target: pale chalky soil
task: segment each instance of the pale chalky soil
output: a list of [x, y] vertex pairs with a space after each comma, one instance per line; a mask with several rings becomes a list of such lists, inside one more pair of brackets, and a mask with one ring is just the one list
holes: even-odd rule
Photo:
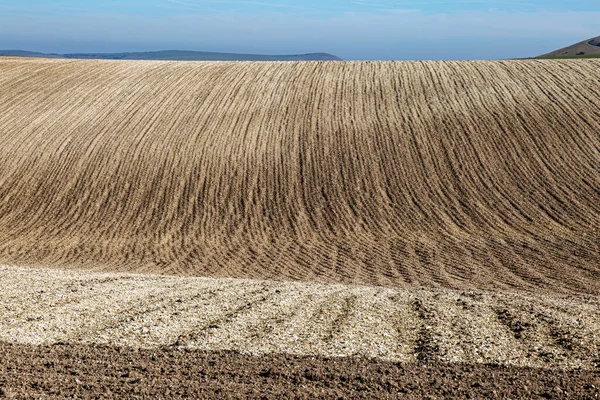
[[79, 343], [148, 348], [171, 346], [210, 350], [234, 350], [253, 355], [276, 353], [323, 356], [360, 356], [388, 361], [412, 362], [416, 361], [478, 363], [553, 368], [574, 368], [595, 369], [600, 362], [600, 300], [591, 296], [566, 296], [503, 291], [459, 291], [443, 289], [425, 289], [395, 290], [389, 288], [250, 280], [191, 278], [0, 267], [0, 279], [3, 289], [0, 293], [0, 341], [24, 344]]

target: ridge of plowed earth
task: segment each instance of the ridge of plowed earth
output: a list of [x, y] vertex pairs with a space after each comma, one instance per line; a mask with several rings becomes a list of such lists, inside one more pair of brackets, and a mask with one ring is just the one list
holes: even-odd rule
[[386, 286], [396, 288], [419, 286], [459, 289], [546, 289], [561, 293], [600, 294], [600, 60], [436, 62], [335, 62], [243, 63], [58, 60], [2, 58], [0, 66], [0, 263], [9, 265], [257, 279], [296, 280]]
[[152, 348], [165, 347], [206, 350], [232, 350], [251, 355], [278, 353], [322, 357], [355, 356], [394, 362], [467, 363], [593, 371], [600, 368], [600, 299], [594, 296], [570, 296], [510, 291], [461, 291], [446, 289], [404, 289], [249, 280], [174, 277], [26, 269], [1, 267], [0, 274], [3, 289], [0, 293], [0, 342], [36, 345], [63, 343]]
[[0, 343], [0, 398], [153, 398], [237, 399], [242, 398], [281, 399], [448, 399], [452, 398], [501, 399], [597, 399], [600, 395], [600, 371], [562, 371], [492, 365], [446, 364], [433, 363], [409, 364], [388, 363], [360, 358], [329, 358], [280, 355], [249, 356], [233, 352], [164, 348], [145, 350], [88, 345], [61, 345], [39, 346]]

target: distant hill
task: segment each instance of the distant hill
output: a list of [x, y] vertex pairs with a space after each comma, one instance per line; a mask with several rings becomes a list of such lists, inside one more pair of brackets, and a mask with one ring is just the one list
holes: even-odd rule
[[101, 53], [81, 53], [59, 54], [50, 54], [17, 50], [0, 50], [0, 56], [45, 58], [89, 59], [128, 60], [170, 60], [193, 61], [303, 61], [326, 60], [342, 60], [339, 57], [325, 53], [314, 53], [295, 55], [269, 55], [247, 54], [223, 53], [173, 50], [146, 52]]
[[15, 57], [21, 57], [44, 58], [62, 58], [62, 56], [57, 54], [48, 54], [19, 50], [0, 50], [0, 56]]
[[564, 48], [539, 56], [538, 58], [572, 57], [580, 57], [584, 58], [593, 57], [600, 57], [600, 36], [594, 38], [586, 40]]

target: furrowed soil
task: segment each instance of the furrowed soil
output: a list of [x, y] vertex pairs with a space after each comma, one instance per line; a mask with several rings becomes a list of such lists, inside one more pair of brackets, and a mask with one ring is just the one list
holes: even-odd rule
[[596, 399], [600, 396], [600, 371], [556, 371], [530, 368], [459, 364], [402, 364], [381, 362], [356, 358], [342, 358], [332, 359], [276, 355], [262, 356], [250, 356], [224, 351], [215, 352], [164, 348], [149, 350], [78, 345], [33, 346], [0, 344], [0, 397], [21, 398], [71, 397], [114, 398], [191, 398], [220, 399], [249, 398], [274, 399], [373, 399], [474, 398], [549, 399], [555, 398]]
[[277, 279], [392, 286], [428, 286], [458, 288], [546, 288], [564, 292], [600, 293], [600, 61], [393, 62], [221, 63], [79, 61], [0, 59], [0, 161], [0, 260], [2, 264], [255, 279]]
[[[292, 62], [288, 63], [104, 61], [0, 58], [0, 266], [0, 370], [0, 396], [219, 396], [241, 391], [239, 396], [385, 397], [407, 395], [503, 397], [597, 397], [600, 341], [600, 60], [544, 60], [453, 62]], [[132, 386], [115, 372], [136, 364], [142, 372]], [[163, 375], [149, 357], [171, 368]], [[365, 380], [341, 378], [340, 371]]]

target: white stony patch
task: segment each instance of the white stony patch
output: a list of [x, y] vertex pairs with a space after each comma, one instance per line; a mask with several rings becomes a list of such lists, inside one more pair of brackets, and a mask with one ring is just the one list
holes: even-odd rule
[[61, 342], [106, 344], [150, 348], [158, 346], [178, 346], [209, 350], [226, 349], [252, 354], [279, 353], [327, 356], [359, 356], [399, 362], [429, 361], [491, 363], [541, 367], [596, 368], [600, 351], [600, 299], [587, 296], [564, 296], [548, 293], [461, 291], [441, 289], [405, 289], [250, 280], [193, 278], [0, 267], [0, 341], [28, 344], [41, 344]]

